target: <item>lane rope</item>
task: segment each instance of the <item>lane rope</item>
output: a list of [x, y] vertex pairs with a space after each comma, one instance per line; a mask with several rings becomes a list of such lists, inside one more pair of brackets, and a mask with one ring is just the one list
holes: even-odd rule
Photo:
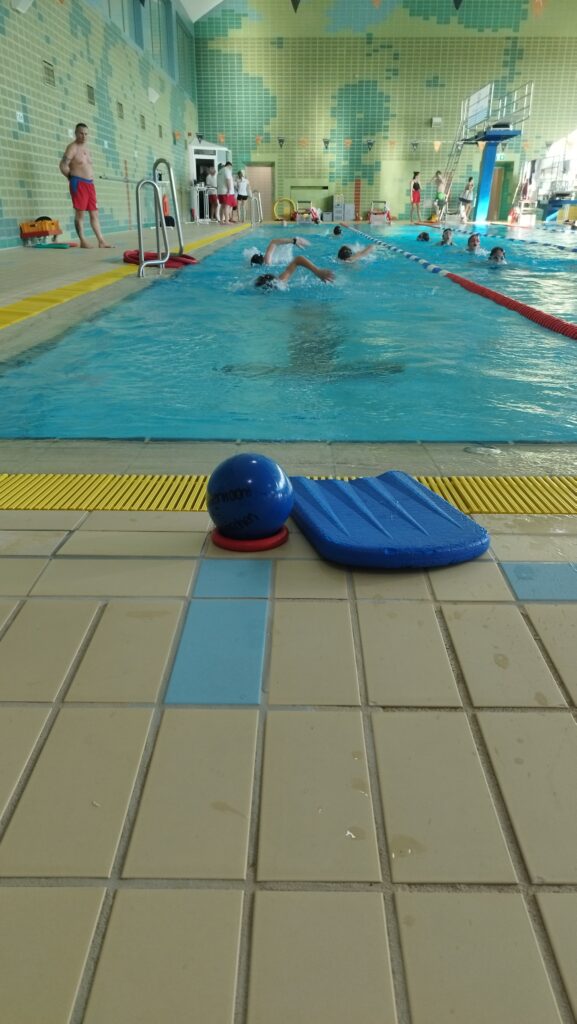
[[499, 292], [488, 288], [462, 276], [446, 270], [435, 264], [392, 244], [376, 238], [357, 228], [349, 229], [373, 242], [420, 265], [427, 271], [447, 278], [465, 289], [518, 313], [526, 318], [551, 331], [563, 335], [577, 341], [577, 324], [573, 324]]

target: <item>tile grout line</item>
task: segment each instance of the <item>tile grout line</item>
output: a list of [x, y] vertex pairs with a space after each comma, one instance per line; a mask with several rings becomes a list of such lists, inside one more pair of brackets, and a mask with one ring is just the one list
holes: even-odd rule
[[389, 854], [388, 844], [379, 784], [373, 723], [373, 712], [369, 704], [361, 634], [356, 601], [356, 592], [352, 573], [347, 572], [347, 584], [354, 656], [361, 703], [361, 716], [367, 762], [367, 771], [371, 796], [372, 814], [376, 832], [382, 881], [380, 888], [384, 903], [385, 921], [389, 958], [389, 968], [392, 981], [392, 996], [396, 1008], [397, 1024], [411, 1024], [412, 1019], [405, 966]]
[[560, 1017], [564, 1024], [576, 1024], [561, 971], [541, 915], [534, 893], [530, 871], [522, 851], [507, 804], [491, 759], [490, 752], [478, 720], [478, 711], [472, 700], [460, 662], [441, 608], [436, 609], [437, 618], [473, 739], [478, 757], [504, 841], [510, 857], [520, 888], [519, 892], [531, 925], [533, 935]]
[[576, 703], [566, 685], [537, 629], [534, 625], [526, 608], [522, 607], [519, 610], [523, 618], [524, 622], [553, 678], [558, 688], [570, 711], [574, 712], [576, 708]]
[[[61, 711], [66, 707], [65, 700], [66, 695], [72, 683], [77, 670], [103, 616], [106, 604], [100, 600], [96, 609], [58, 690], [53, 700], [48, 702], [43, 702], [40, 706], [50, 708], [49, 714], [23, 769], [9, 801], [0, 817], [0, 841], [3, 839], [17, 810], [21, 798], [36, 767], [58, 717]], [[34, 707], [39, 706], [39, 702], [25, 702], [24, 707]]]
[[106, 896], [101, 909], [77, 989], [69, 1024], [82, 1024], [84, 1019], [94, 983], [117, 893], [122, 889], [122, 872], [153, 756], [165, 709], [164, 701], [185, 622], [197, 573], [195, 571], [190, 582], [188, 592], [181, 600], [182, 604], [180, 617], [172, 639], [172, 649], [166, 660], [163, 680], [158, 688], [156, 700], [152, 705], [148, 729], [113, 859], [111, 870], [103, 883], [106, 888]]
[[252, 945], [255, 909], [255, 896], [258, 886], [257, 877], [258, 850], [262, 792], [266, 723], [268, 719], [268, 709], [269, 681], [276, 600], [276, 575], [278, 562], [274, 557], [271, 561], [271, 577], [269, 587], [266, 640], [262, 669], [261, 691], [258, 713], [250, 820], [247, 850], [246, 871], [243, 888], [244, 895], [241, 920], [235, 989], [234, 1024], [245, 1024], [248, 1018], [250, 990], [250, 974], [252, 959]]

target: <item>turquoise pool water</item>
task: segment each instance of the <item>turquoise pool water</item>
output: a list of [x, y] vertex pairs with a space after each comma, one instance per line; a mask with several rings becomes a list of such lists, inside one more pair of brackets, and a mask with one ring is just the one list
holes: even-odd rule
[[[0, 437], [410, 441], [577, 441], [577, 343], [549, 332], [380, 247], [370, 259], [351, 265], [336, 264], [337, 241], [327, 226], [299, 229], [312, 242], [307, 253], [315, 262], [335, 269], [336, 281], [329, 286], [299, 270], [286, 291], [260, 292], [252, 286], [257, 272], [249, 267], [250, 254], [284, 229], [271, 227], [237, 238], [227, 248], [174, 277], [156, 280], [151, 287], [20, 359], [0, 366]], [[577, 319], [576, 255], [524, 241], [506, 243], [509, 266], [494, 268], [464, 252], [465, 235], [452, 250], [417, 244], [415, 228], [390, 231], [385, 237], [440, 264], [569, 319]], [[365, 241], [347, 229], [341, 241], [356, 246]], [[565, 241], [542, 232], [548, 241]]]

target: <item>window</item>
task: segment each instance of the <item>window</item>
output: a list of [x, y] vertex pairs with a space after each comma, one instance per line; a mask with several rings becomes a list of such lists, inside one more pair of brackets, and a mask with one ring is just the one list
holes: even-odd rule
[[55, 72], [54, 67], [50, 62], [43, 61], [43, 79], [45, 83], [55, 87]]
[[146, 127], [145, 116], [142, 114], [140, 114], [140, 127], [143, 129], [147, 128]]
[[170, 72], [172, 68], [171, 52], [172, 34], [171, 6], [166, 0], [148, 0], [144, 9], [144, 17], [147, 22], [149, 45], [153, 58], [161, 67]]
[[194, 61], [194, 44], [193, 39], [181, 19], [177, 17], [176, 22], [177, 66], [177, 79], [181, 87], [195, 100]]
[[124, 32], [127, 32], [127, 24], [125, 0], [108, 0], [108, 11], [110, 19]]
[[159, 138], [163, 139], [163, 129], [162, 125], [159, 125], [158, 128], [158, 132]]
[[119, 101], [118, 100], [116, 105], [117, 111], [117, 115], [119, 119], [124, 119], [124, 111], [123, 104]]
[[89, 104], [95, 105], [95, 91], [93, 85], [86, 84], [87, 99]]

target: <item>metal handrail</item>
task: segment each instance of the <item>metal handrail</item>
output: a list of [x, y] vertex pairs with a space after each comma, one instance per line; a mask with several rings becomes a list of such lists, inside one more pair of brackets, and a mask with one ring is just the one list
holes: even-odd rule
[[252, 193], [250, 205], [251, 221], [252, 226], [263, 221], [263, 213], [262, 208], [261, 195], [259, 191], [257, 191]]
[[[174, 211], [174, 216], [179, 242], [179, 255], [183, 255], [184, 251], [184, 243], [175, 182], [172, 166], [165, 158], [158, 158], [153, 165], [152, 173], [152, 177], [156, 182], [157, 176], [157, 170], [160, 165], [164, 165], [167, 171]], [[158, 238], [158, 222], [157, 224], [157, 240]]]
[[[158, 266], [162, 271], [170, 255], [170, 250], [162, 206], [162, 196], [158, 182], [150, 179], [143, 179], [136, 185], [136, 204], [139, 256], [139, 266], [138, 277], [144, 277], [144, 271], [147, 266]], [[145, 186], [149, 186], [153, 189], [157, 246], [156, 251], [158, 257], [147, 261], [144, 256], [145, 251], [143, 238], [141, 204], [141, 194]], [[164, 255], [161, 256], [160, 243], [160, 228], [162, 230], [164, 245]]]

